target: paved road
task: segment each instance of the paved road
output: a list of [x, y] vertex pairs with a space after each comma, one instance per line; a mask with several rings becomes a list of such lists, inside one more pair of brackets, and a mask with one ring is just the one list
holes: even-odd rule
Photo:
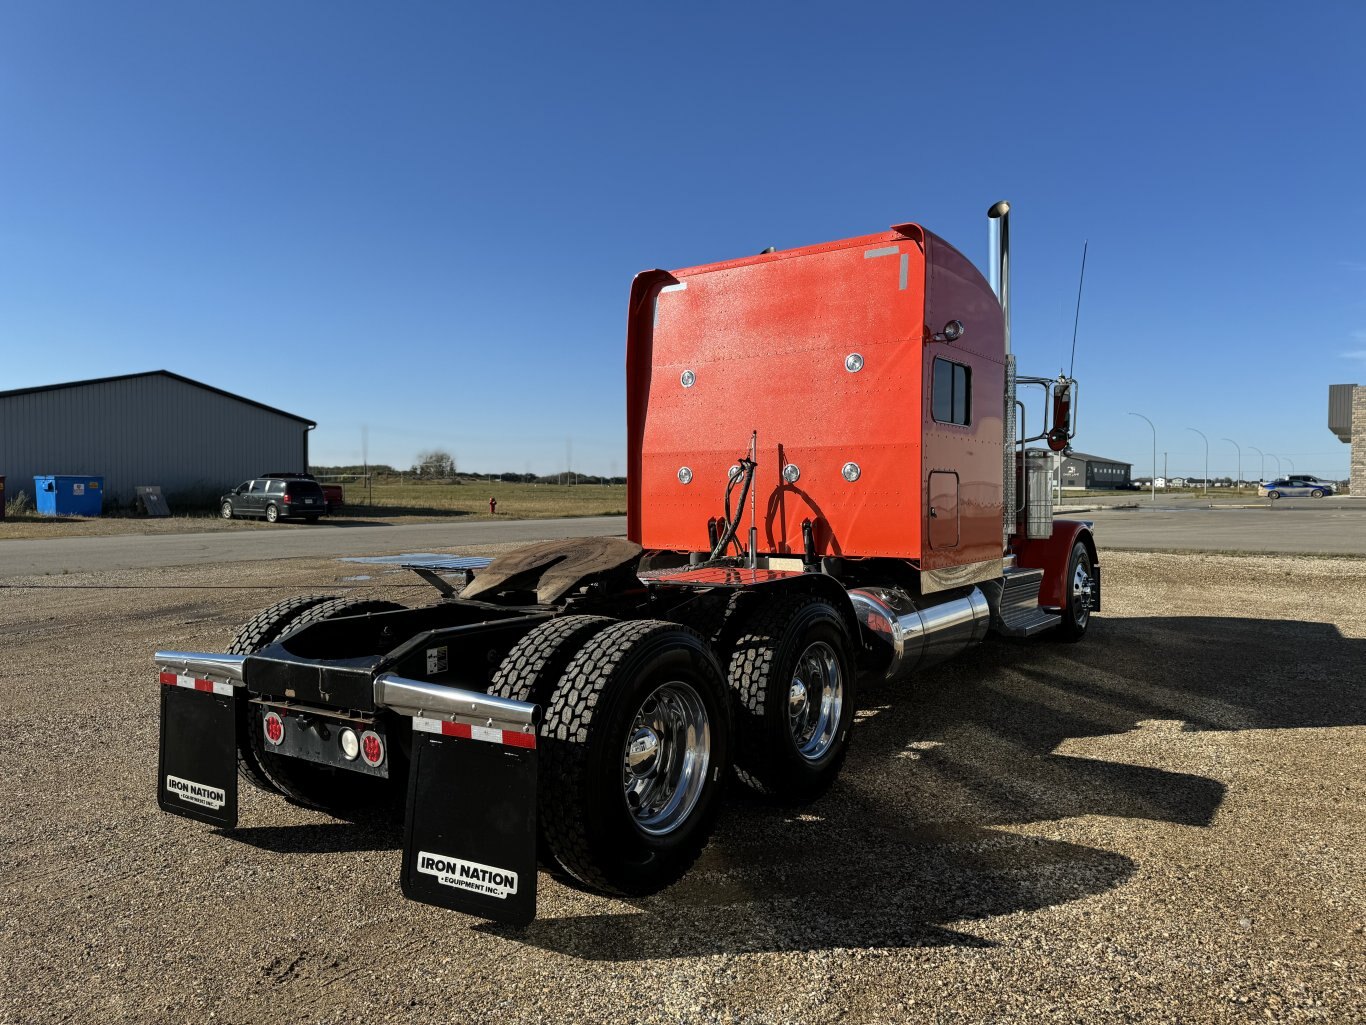
[[144, 568], [310, 557], [376, 555], [426, 551], [434, 548], [575, 537], [625, 534], [625, 517], [587, 517], [570, 519], [419, 523], [391, 525], [352, 525], [339, 522], [305, 530], [218, 532], [214, 533], [72, 537], [56, 540], [0, 540], [0, 578], [68, 572], [97, 572]]
[[1286, 554], [1331, 554], [1366, 556], [1366, 502], [1338, 507], [1309, 506], [1284, 500], [1274, 506], [1254, 508], [1128, 509], [1100, 509], [1068, 516], [1095, 521], [1098, 545], [1103, 549], [1263, 552]]
[[[622, 535], [625, 531], [624, 517], [595, 517], [560, 520], [526, 520], [364, 525], [339, 523], [306, 530], [228, 532], [170, 535], [129, 535], [0, 541], [0, 577], [117, 570], [308, 557], [393, 554], [459, 546], [586, 536]], [[1094, 520], [1102, 549], [1240, 551], [1291, 554], [1330, 554], [1366, 556], [1366, 502], [1330, 506], [1284, 501], [1274, 506], [1250, 508], [1168, 508], [1099, 509], [1067, 516]]]

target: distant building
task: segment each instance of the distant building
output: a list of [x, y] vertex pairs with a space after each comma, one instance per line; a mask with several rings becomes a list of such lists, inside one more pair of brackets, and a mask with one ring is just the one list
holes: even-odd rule
[[1366, 386], [1349, 384], [1330, 385], [1328, 427], [1342, 442], [1350, 444], [1350, 493], [1355, 496], [1366, 496]]
[[131, 503], [137, 485], [159, 485], [166, 496], [209, 497], [264, 472], [306, 472], [308, 465], [308, 434], [315, 422], [164, 370], [142, 373], [0, 392], [0, 474], [7, 476], [7, 497], [25, 492], [33, 499], [33, 476], [50, 474], [103, 476], [106, 502]]
[[1131, 482], [1132, 465], [1103, 457], [1075, 451], [1063, 455], [1061, 467], [1061, 487], [1066, 488], [1094, 490], [1127, 488]]

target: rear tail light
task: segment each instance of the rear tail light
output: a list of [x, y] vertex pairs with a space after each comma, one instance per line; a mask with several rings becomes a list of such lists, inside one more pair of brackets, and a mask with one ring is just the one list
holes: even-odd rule
[[267, 741], [277, 746], [283, 742], [285, 731], [284, 724], [280, 714], [270, 710], [264, 717], [264, 733]]
[[292, 501], [292, 497], [287, 492], [283, 497], [283, 502], [286, 504], [290, 504]]
[[367, 730], [360, 737], [360, 750], [361, 756], [365, 763], [373, 768], [377, 767], [384, 761], [385, 753], [383, 741], [379, 735], [373, 731]]
[[349, 728], [344, 728], [340, 734], [339, 742], [343, 755], [348, 761], [356, 759], [360, 752], [360, 741], [355, 731]]

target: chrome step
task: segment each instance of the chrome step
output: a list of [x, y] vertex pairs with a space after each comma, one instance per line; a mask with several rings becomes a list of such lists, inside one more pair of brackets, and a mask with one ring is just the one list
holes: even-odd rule
[[1061, 616], [1039, 605], [1038, 597], [1044, 573], [1040, 568], [1014, 569], [1004, 575], [1000, 602], [994, 610], [993, 625], [997, 632], [1007, 636], [1020, 637], [1032, 636], [1056, 625], [1061, 621]]

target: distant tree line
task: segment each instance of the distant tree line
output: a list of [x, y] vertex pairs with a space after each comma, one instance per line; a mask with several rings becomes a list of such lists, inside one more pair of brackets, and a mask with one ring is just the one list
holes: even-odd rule
[[459, 484], [480, 481], [498, 481], [513, 483], [600, 485], [608, 484], [624, 485], [627, 479], [622, 476], [601, 476], [570, 471], [543, 475], [516, 472], [484, 473], [457, 471], [455, 460], [450, 454], [439, 450], [420, 453], [411, 468], [399, 469], [387, 464], [311, 466], [308, 471], [316, 476], [359, 476], [368, 472], [375, 480], [395, 480]]

